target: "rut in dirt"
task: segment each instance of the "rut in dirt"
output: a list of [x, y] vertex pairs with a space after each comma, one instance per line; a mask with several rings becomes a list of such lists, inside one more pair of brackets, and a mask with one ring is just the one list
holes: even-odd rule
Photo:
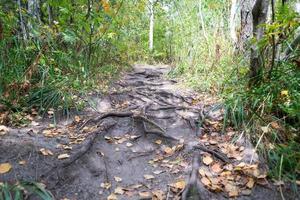
[[[89, 109], [70, 124], [59, 123], [56, 128], [50, 129], [45, 125], [34, 131], [30, 128], [19, 130], [15, 129], [0, 141], [0, 162], [8, 161], [13, 163], [14, 168], [9, 174], [1, 175], [1, 181], [28, 180], [43, 182], [57, 199], [87, 200], [100, 199], [118, 199], [122, 200], [133, 199], [226, 199], [230, 197], [241, 199], [280, 199], [280, 193], [273, 187], [260, 186], [258, 181], [266, 180], [262, 173], [254, 174], [258, 170], [258, 157], [248, 153], [252, 151], [250, 143], [240, 138], [238, 145], [229, 143], [234, 136], [233, 131], [227, 131], [231, 134], [222, 134], [222, 106], [192, 91], [181, 89], [174, 80], [168, 80], [166, 76], [171, 68], [167, 66], [136, 65], [132, 72], [126, 73], [121, 80], [113, 84], [108, 95], [94, 98], [96, 105], [93, 110]], [[41, 154], [41, 148], [50, 150], [53, 155], [47, 156]], [[248, 170], [249, 174], [238, 172], [237, 165], [242, 170]], [[21, 160], [26, 160], [26, 165], [17, 164]], [[66, 155], [58, 160], [58, 155]], [[253, 185], [249, 184], [252, 179]]]

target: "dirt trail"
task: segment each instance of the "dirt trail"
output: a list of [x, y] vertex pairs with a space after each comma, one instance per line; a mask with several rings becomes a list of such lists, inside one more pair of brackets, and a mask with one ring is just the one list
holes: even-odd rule
[[[123, 79], [113, 85], [108, 95], [94, 98], [95, 106], [70, 122], [60, 121], [56, 128], [51, 128], [45, 123], [38, 127], [31, 127], [20, 129], [11, 129], [10, 133], [0, 138], [0, 163], [9, 162], [14, 166], [9, 173], [0, 175], [0, 181], [29, 180], [43, 182], [57, 199], [83, 200], [114, 199], [115, 194], [118, 200], [153, 199], [179, 199], [191, 191], [183, 186], [197, 184], [197, 189], [202, 199], [226, 199], [230, 196], [234, 197], [238, 194], [238, 199], [281, 199], [280, 193], [273, 186], [267, 185], [263, 176], [263, 170], [259, 169], [261, 174], [254, 174], [258, 169], [257, 165], [252, 167], [247, 175], [240, 172], [237, 168], [238, 164], [242, 162], [249, 163], [252, 157], [254, 163], [258, 162], [257, 157], [249, 154], [251, 146], [241, 138], [235, 145], [230, 143], [235, 136], [233, 131], [229, 129], [226, 134], [221, 134], [221, 126], [222, 116], [221, 107], [213, 101], [209, 100], [203, 101], [202, 97], [192, 91], [183, 90], [176, 86], [176, 81], [165, 79], [170, 67], [164, 66], [136, 65], [132, 72], [124, 74]], [[40, 148], [50, 150], [53, 155], [42, 155]], [[71, 156], [64, 159], [57, 159], [58, 155], [65, 154]], [[247, 166], [239, 166], [240, 171], [247, 169]], [[25, 160], [26, 164], [19, 164], [20, 160]], [[189, 199], [201, 199], [190, 195]], [[226, 177], [222, 172], [232, 173]], [[198, 172], [199, 166], [202, 170], [202, 174]], [[196, 164], [192, 165], [193, 157]], [[250, 180], [255, 180], [251, 186]]]

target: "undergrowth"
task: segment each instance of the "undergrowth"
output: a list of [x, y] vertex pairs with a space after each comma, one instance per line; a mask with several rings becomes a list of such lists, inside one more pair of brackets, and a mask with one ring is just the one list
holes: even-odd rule
[[54, 196], [52, 195], [50, 191], [46, 190], [44, 186], [40, 183], [24, 181], [22, 181], [14, 184], [2, 183], [0, 181], [0, 200], [19, 200], [28, 199], [29, 197], [33, 198], [37, 198], [43, 200], [54, 200]]

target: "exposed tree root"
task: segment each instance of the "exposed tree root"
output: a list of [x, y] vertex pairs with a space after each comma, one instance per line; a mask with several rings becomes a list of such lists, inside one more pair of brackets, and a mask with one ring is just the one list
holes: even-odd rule
[[193, 158], [192, 170], [188, 181], [185, 188], [182, 193], [181, 198], [183, 200], [199, 200], [203, 199], [201, 196], [202, 191], [203, 189], [201, 186], [201, 184], [198, 177], [199, 161], [200, 155], [197, 153], [196, 153]]
[[53, 172], [63, 169], [69, 166], [86, 154], [90, 149], [93, 145], [97, 137], [97, 136], [101, 135], [104, 131], [106, 131], [113, 127], [116, 123], [115, 121], [113, 122], [104, 124], [103, 127], [101, 127], [89, 134], [89, 136], [76, 152], [69, 158], [60, 162], [59, 165], [57, 165], [45, 173], [40, 176], [42, 180], [47, 179], [53, 174]]
[[210, 149], [200, 144], [193, 147], [195, 149], [199, 149], [199, 150], [207, 152], [213, 155], [217, 158], [221, 160], [226, 163], [231, 163], [231, 160], [224, 154], [215, 150]]

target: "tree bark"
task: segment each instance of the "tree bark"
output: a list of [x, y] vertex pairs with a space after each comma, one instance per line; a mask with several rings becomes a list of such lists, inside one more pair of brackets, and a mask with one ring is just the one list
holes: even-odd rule
[[149, 33], [149, 51], [152, 52], [153, 50], [153, 42], [154, 26], [154, 0], [149, 0], [149, 10], [150, 18]]
[[[252, 11], [253, 21], [253, 37], [257, 40], [255, 41], [260, 41], [262, 38], [264, 34], [264, 27], [262, 27], [262, 24], [266, 23], [267, 16], [269, 3], [269, 0], [256, 0]], [[252, 85], [258, 83], [261, 79], [263, 68], [264, 63], [263, 60], [259, 47], [255, 44], [251, 46], [250, 67], [250, 85]]]
[[238, 0], [232, 0], [231, 6], [230, 17], [229, 25], [230, 35], [232, 42], [234, 45], [235, 46], [237, 45], [237, 41], [236, 26], [236, 16], [238, 8], [237, 1]]
[[24, 41], [27, 41], [28, 37], [28, 34], [26, 30], [26, 26], [24, 20], [23, 14], [22, 13], [22, 9], [21, 0], [17, 0], [18, 9], [19, 13], [19, 20], [21, 32], [22, 37]]
[[238, 48], [240, 52], [245, 53], [249, 47], [249, 41], [252, 35], [253, 29], [253, 24], [252, 19], [253, 19], [251, 10], [252, 10], [255, 0], [245, 0], [241, 2], [240, 17], [240, 32], [238, 40], [239, 41]]

